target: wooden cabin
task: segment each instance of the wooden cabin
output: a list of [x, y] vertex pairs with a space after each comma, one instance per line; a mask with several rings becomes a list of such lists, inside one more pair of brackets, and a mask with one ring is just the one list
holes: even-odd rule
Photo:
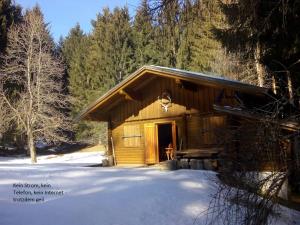
[[267, 94], [267, 89], [228, 79], [222, 77], [157, 66], [144, 66], [135, 72], [90, 105], [79, 115], [79, 119], [108, 122], [109, 154], [115, 154], [116, 164], [155, 164], [167, 159], [168, 148], [173, 150], [175, 157], [211, 157], [223, 151], [222, 140], [218, 132], [227, 124], [227, 113], [220, 110], [215, 110], [216, 106], [223, 109], [233, 109], [240, 104], [238, 96], [245, 95], [259, 97]]

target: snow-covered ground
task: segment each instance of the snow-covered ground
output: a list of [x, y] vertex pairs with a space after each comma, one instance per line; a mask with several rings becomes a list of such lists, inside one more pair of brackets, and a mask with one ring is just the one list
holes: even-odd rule
[[[216, 178], [214, 172], [189, 170], [161, 171], [156, 168], [117, 168], [83, 167], [74, 160], [72, 165], [60, 164], [56, 161], [52, 164], [48, 162], [37, 165], [26, 165], [18, 164], [13, 160], [8, 163], [3, 163], [3, 158], [0, 163], [0, 225], [183, 225], [204, 224], [205, 216], [199, 216], [202, 211], [206, 209], [210, 200], [210, 196], [214, 190], [212, 179]], [[284, 210], [283, 220], [278, 223], [283, 225], [282, 221], [300, 222], [300, 214], [290, 210]]]
[[[38, 156], [37, 159], [38, 162], [37, 165], [50, 164], [66, 165], [73, 166], [81, 166], [96, 165], [102, 163], [103, 156], [104, 152], [77, 152], [73, 153], [57, 155], [53, 154], [54, 155], [48, 155]], [[0, 165], [25, 165], [31, 164], [31, 161], [29, 157], [19, 156], [21, 157], [0, 157]]]

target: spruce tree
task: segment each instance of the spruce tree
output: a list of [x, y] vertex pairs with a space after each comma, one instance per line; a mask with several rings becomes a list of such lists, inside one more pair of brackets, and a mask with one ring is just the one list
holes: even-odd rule
[[295, 93], [295, 89], [299, 84], [299, 70], [300, 66], [299, 61], [300, 43], [299, 45], [300, 33], [298, 28], [300, 20], [299, 18], [300, 8], [299, 1], [295, 0], [289, 1], [269, 1], [256, 0], [252, 1], [248, 0], [241, 0], [236, 3], [234, 2], [223, 3], [222, 6], [223, 11], [228, 21], [228, 25], [227, 29], [219, 30], [221, 40], [226, 48], [233, 52], [240, 51], [243, 53], [243, 57], [248, 57], [254, 62], [256, 75], [258, 80], [257, 84], [261, 86], [270, 86], [271, 81], [275, 93], [283, 92], [288, 98], [292, 98]]
[[[85, 35], [78, 24], [73, 28], [71, 29], [68, 35], [62, 42], [62, 54], [63, 54], [67, 69], [68, 85], [68, 90], [72, 100], [71, 114], [72, 114], [74, 119], [80, 112], [80, 111], [90, 103], [92, 93], [90, 80], [87, 75], [88, 73], [87, 66], [87, 56], [89, 53], [89, 49], [90, 41], [87, 35]], [[94, 122], [80, 121], [75, 128], [75, 136], [76, 140], [94, 143], [98, 142], [100, 133], [104, 133], [103, 129], [103, 125]]]
[[[10, 0], [0, 0], [0, 55], [5, 54], [5, 50], [7, 45], [7, 36], [9, 31], [12, 27], [14, 25], [21, 22], [22, 19], [21, 8], [20, 6], [15, 4]], [[10, 144], [14, 142], [19, 148], [23, 149], [24, 144], [22, 139], [16, 130], [15, 126], [10, 126], [8, 129], [8, 123], [6, 123], [5, 119], [7, 115], [8, 110], [5, 106], [4, 102], [0, 100], [1, 111], [0, 114], [0, 142], [7, 143], [5, 144]], [[13, 84], [5, 84], [3, 87], [4, 89], [13, 93], [13, 89], [15, 88], [16, 84], [12, 83]], [[0, 60], [0, 69], [3, 64], [3, 60]], [[1, 84], [0, 87], [1, 88], [3, 84]]]
[[210, 71], [214, 70], [211, 64], [220, 53], [222, 46], [220, 41], [216, 40], [214, 33], [214, 27], [222, 25], [222, 12], [220, 11], [218, 3], [215, 1], [211, 1], [207, 0], [201, 1], [197, 0], [191, 8], [191, 11], [193, 15], [193, 18], [189, 19], [190, 22], [188, 27], [190, 35], [191, 41], [191, 59], [188, 65], [188, 69], [198, 71]]
[[[72, 111], [75, 116], [91, 102], [103, 94], [122, 80], [136, 69], [134, 57], [132, 30], [129, 14], [127, 8], [115, 8], [112, 13], [107, 7], [102, 13], [98, 15], [96, 20], [92, 22], [93, 26], [92, 34], [85, 36], [78, 25], [70, 31], [69, 35], [64, 42], [63, 47], [63, 52], [68, 66], [67, 69], [69, 79], [69, 91], [74, 100], [74, 105]], [[93, 142], [98, 142], [99, 138], [105, 140], [105, 135], [100, 138], [101, 134], [106, 134], [105, 129], [105, 125], [100, 123], [84, 122], [80, 122], [77, 127], [76, 135], [79, 140], [87, 140]]]
[[172, 67], [176, 67], [177, 63], [177, 56], [182, 36], [182, 29], [180, 21], [181, 17], [180, 16], [181, 10], [179, 0], [175, 0], [173, 1], [167, 1], [160, 10], [156, 14], [155, 20], [156, 24], [156, 45], [159, 46], [160, 51], [159, 58], [159, 64], [165, 66]]
[[155, 42], [155, 28], [153, 24], [153, 16], [147, 0], [143, 0], [139, 8], [137, 9], [133, 25], [134, 47], [134, 52], [135, 64], [139, 67], [147, 64], [149, 65], [158, 64], [158, 56], [160, 53]]
[[73, 105], [72, 112], [75, 116], [81, 110], [83, 106], [87, 104], [87, 97], [88, 93], [87, 92], [89, 85], [86, 78], [85, 63], [86, 65], [86, 57], [88, 53], [87, 49], [88, 47], [88, 41], [86, 36], [83, 32], [78, 24], [73, 28], [71, 29], [68, 36], [63, 41], [62, 47], [62, 51], [67, 68], [67, 71], [69, 92], [75, 101]]
[[98, 96], [104, 93], [109, 89], [114, 86], [135, 70], [136, 66], [134, 60], [132, 29], [129, 14], [127, 8], [115, 8], [113, 12], [106, 8], [103, 12], [97, 16], [97, 20], [93, 22], [94, 29], [91, 38], [91, 45], [89, 51], [89, 55], [87, 63], [87, 76], [91, 83], [90, 88], [95, 91], [94, 96]]
[[155, 10], [158, 10], [154, 19], [157, 21], [156, 28], [158, 35], [156, 39], [157, 44], [161, 49], [159, 57], [160, 64], [173, 67], [197, 71], [209, 71], [213, 70], [211, 62], [219, 55], [222, 48], [220, 40], [216, 40], [214, 33], [215, 26], [220, 26], [223, 22], [223, 12], [221, 11], [217, 2], [205, 0], [203, 1], [198, 0], [194, 1], [190, 0], [173, 0], [171, 1], [161, 1], [161, 6]]
[[21, 12], [21, 8], [19, 5], [15, 5], [11, 0], [0, 0], [0, 53], [4, 53], [3, 52], [6, 46], [7, 40], [7, 33], [9, 29], [11, 26], [12, 25], [21, 21], [22, 17]]

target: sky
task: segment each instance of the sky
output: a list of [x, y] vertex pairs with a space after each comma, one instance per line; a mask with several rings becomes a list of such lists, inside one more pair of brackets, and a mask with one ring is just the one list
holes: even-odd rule
[[71, 28], [75, 26], [77, 22], [79, 23], [84, 32], [89, 33], [92, 28], [91, 24], [91, 20], [96, 19], [96, 15], [101, 12], [104, 7], [108, 7], [111, 9], [118, 6], [122, 7], [127, 4], [129, 9], [130, 15], [134, 15], [135, 10], [139, 4], [140, 0], [74, 0], [15, 0], [16, 3], [22, 6], [23, 9], [30, 8], [38, 4], [41, 8], [47, 23], [50, 23], [51, 34], [57, 42], [61, 36], [65, 37], [69, 32]]

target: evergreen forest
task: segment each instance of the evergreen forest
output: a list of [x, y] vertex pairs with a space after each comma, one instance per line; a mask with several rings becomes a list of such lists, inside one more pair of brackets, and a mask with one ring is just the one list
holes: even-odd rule
[[[286, 1], [252, 0], [141, 0], [134, 15], [130, 15], [127, 6], [112, 9], [106, 8], [99, 12], [92, 21], [92, 29], [90, 33], [84, 33], [79, 24], [73, 27], [67, 36], [60, 39], [59, 43], [55, 43], [49, 34], [46, 41], [52, 49], [48, 52], [59, 61], [62, 75], [61, 81], [64, 89], [64, 93], [68, 101], [67, 107], [62, 110], [73, 119], [89, 104], [143, 65], [157, 65], [217, 75], [264, 87], [271, 88], [276, 93], [289, 98], [292, 105], [299, 109], [300, 47], [300, 2], [296, 0]], [[0, 47], [1, 57], [0, 66], [4, 67], [5, 62], [4, 57], [8, 52], [10, 43], [9, 32], [26, 20], [26, 14], [31, 14], [30, 9], [23, 13], [21, 7], [10, 0], [0, 0]], [[106, 141], [106, 137], [98, 134], [105, 133], [106, 125], [92, 122], [78, 122], [72, 130], [71, 139], [92, 142]], [[7, 91], [11, 99], [18, 98], [15, 91], [23, 88], [19, 85], [4, 81], [1, 88]], [[26, 133], [19, 132], [17, 128], [10, 128], [2, 132], [2, 136], [9, 137], [14, 140], [21, 134], [26, 137]], [[38, 11], [43, 21], [42, 13], [38, 6], [31, 11]], [[47, 33], [48, 24], [44, 21], [42, 25]], [[7, 104], [1, 102], [2, 106]]]

